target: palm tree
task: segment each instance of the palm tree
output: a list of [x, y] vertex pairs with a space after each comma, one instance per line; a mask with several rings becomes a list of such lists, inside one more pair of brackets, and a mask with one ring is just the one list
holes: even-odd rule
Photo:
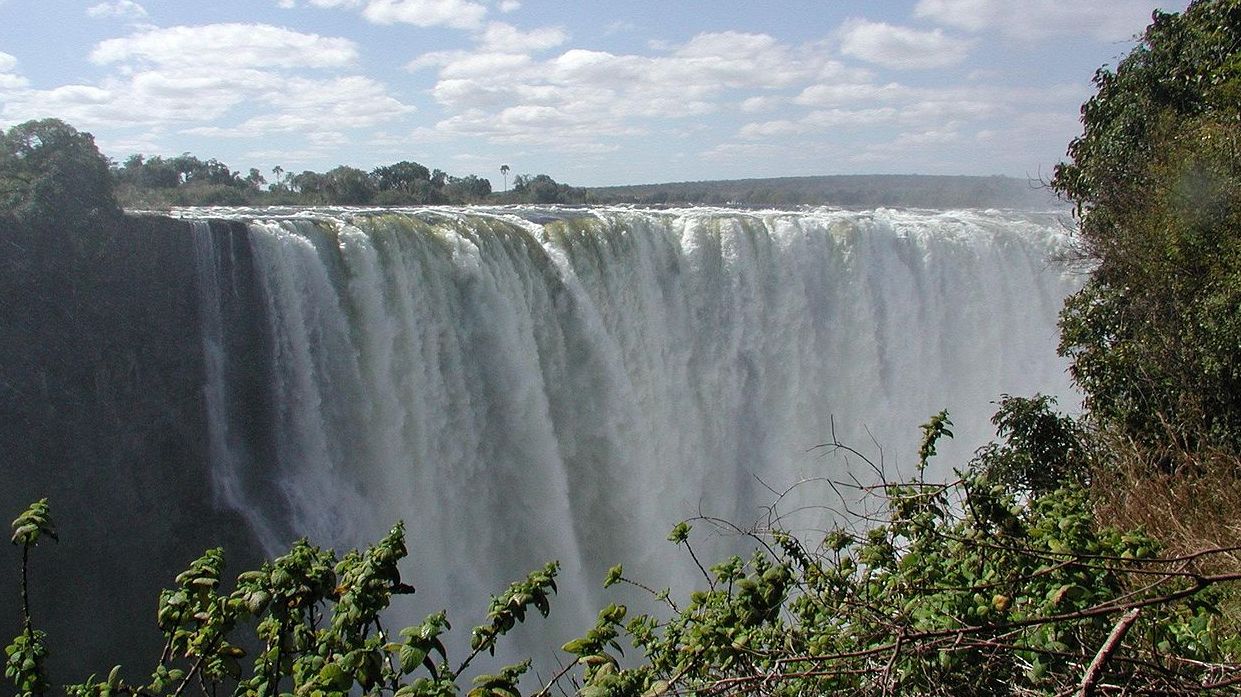
[[504, 179], [504, 191], [507, 192], [507, 174], [509, 173], [510, 169], [509, 165], [503, 163], [500, 167], [500, 171]]

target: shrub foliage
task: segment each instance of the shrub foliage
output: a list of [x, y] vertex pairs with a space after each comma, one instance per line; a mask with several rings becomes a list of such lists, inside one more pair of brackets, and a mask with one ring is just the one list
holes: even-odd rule
[[[1112, 529], [1095, 520], [1086, 488], [1069, 478], [1060, 487], [1030, 486], [1040, 466], [1030, 455], [1068, 462], [1082, 446], [1044, 398], [1002, 402], [996, 422], [1008, 441], [981, 449], [976, 459], [949, 482], [929, 483], [922, 478], [865, 487], [835, 482], [861, 493], [862, 508], [852, 510], [858, 522], [809, 539], [776, 527], [748, 531], [759, 547], [750, 559], [734, 557], [708, 569], [702, 588], [681, 607], [662, 593], [669, 616], [645, 614], [626, 620], [624, 608], [607, 608], [588, 634], [563, 646], [584, 665], [580, 694], [590, 697], [667, 694], [941, 694], [946, 695], [1065, 694], [1131, 687], [1145, 693], [1188, 694], [1237, 688], [1238, 638], [1218, 636], [1216, 599], [1240, 574], [1207, 574], [1200, 563], [1226, 549], [1177, 558], [1160, 557], [1158, 543], [1145, 533]], [[623, 667], [617, 638], [626, 637], [643, 655], [637, 667]], [[943, 413], [925, 427], [924, 454], [947, 429]], [[689, 546], [689, 523], [681, 523], [669, 539]], [[629, 582], [617, 566], [605, 583]]]
[[1094, 76], [1098, 91], [1082, 108], [1083, 134], [1069, 146], [1070, 161], [1058, 167], [1052, 185], [1077, 208], [1083, 250], [1095, 267], [1089, 283], [1068, 302], [1062, 315], [1061, 351], [1072, 359], [1073, 375], [1086, 394], [1091, 417], [1099, 424], [1146, 445], [1176, 443], [1189, 450], [1211, 445], [1241, 453], [1241, 0], [1197, 0], [1181, 15], [1156, 12], [1139, 45], [1112, 70], [1102, 69]]
[[[838, 492], [851, 491], [851, 523], [822, 535], [797, 534], [773, 524], [745, 531], [757, 545], [749, 559], [734, 556], [703, 570], [705, 585], [682, 602], [627, 578], [619, 565], [609, 572], [604, 584], [630, 583], [652, 592], [662, 610], [629, 617], [626, 606], [609, 605], [588, 632], [561, 647], [571, 660], [538, 692], [575, 691], [585, 697], [652, 697], [663, 694], [1092, 694], [1129, 685], [1166, 695], [1241, 690], [1241, 639], [1218, 631], [1219, 600], [1241, 574], [1217, 571], [1213, 559], [1236, 548], [1166, 558], [1150, 535], [1108, 527], [1095, 519], [1086, 486], [1070, 477], [1054, 488], [1036, 476], [1043, 462], [1070, 462], [1082, 449], [1080, 433], [1043, 398], [1005, 398], [994, 421], [1005, 441], [980, 449], [976, 458], [947, 482], [929, 482], [923, 473], [939, 439], [951, 436], [949, 416], [942, 412], [925, 425], [918, 476], [903, 482], [831, 483]], [[491, 600], [487, 621], [471, 631], [471, 652], [453, 667], [442, 637], [452, 628], [444, 611], [429, 615], [421, 624], [389, 634], [382, 617], [395, 597], [413, 592], [396, 567], [406, 553], [403, 527], [399, 524], [375, 546], [340, 557], [300, 540], [286, 555], [239, 575], [227, 591], [222, 550], [209, 550], [160, 595], [156, 620], [166, 643], [148, 679], [127, 681], [120, 668], [65, 689], [73, 696], [208, 694], [342, 696], [348, 695], [519, 697], [529, 660], [463, 682], [470, 664], [531, 612], [548, 613], [558, 565], [549, 563]], [[49, 682], [42, 668], [48, 642], [32, 623], [28, 604], [25, 627], [8, 649], [7, 675], [22, 696], [45, 694]], [[14, 521], [14, 540], [26, 553], [44, 536], [54, 533], [44, 500]], [[693, 554], [694, 525], [721, 522], [700, 518], [675, 525], [668, 539]], [[860, 456], [837, 442], [831, 445], [847, 457]], [[626, 658], [622, 641], [638, 650]]]
[[[533, 611], [548, 615], [550, 595], [556, 592], [557, 563], [548, 563], [491, 600], [486, 622], [472, 629], [471, 652], [454, 666], [441, 637], [452, 628], [443, 610], [428, 616], [421, 624], [390, 633], [381, 620], [395, 596], [413, 594], [414, 588], [402, 581], [397, 564], [407, 555], [403, 525], [399, 524], [371, 548], [340, 556], [300, 540], [286, 554], [238, 577], [227, 591], [223, 549], [210, 549], [175, 578], [174, 586], [160, 593], [156, 622], [166, 641], [148, 679], [127, 681], [118, 665], [101, 680], [92, 675], [85, 682], [64, 687], [70, 697], [111, 697], [116, 695], [177, 696], [193, 691], [213, 695], [230, 688], [235, 695], [295, 695], [311, 697], [341, 697], [358, 693], [405, 697], [455, 695], [473, 660], [482, 653], [494, 654], [498, 641]], [[42, 662], [48, 651], [44, 633], [34, 629], [27, 603], [23, 630], [7, 649], [6, 674], [22, 697], [46, 694], [49, 684]], [[13, 542], [22, 546], [24, 579], [28, 552], [44, 535], [54, 536], [46, 499], [33, 505], [14, 522]], [[517, 697], [517, 682], [528, 667], [529, 661], [502, 668], [497, 674], [474, 674], [470, 697]]]

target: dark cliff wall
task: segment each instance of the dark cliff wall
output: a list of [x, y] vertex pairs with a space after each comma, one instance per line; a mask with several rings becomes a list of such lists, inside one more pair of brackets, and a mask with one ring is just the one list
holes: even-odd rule
[[[80, 680], [135, 654], [156, 658], [160, 639], [154, 620], [158, 591], [207, 546], [226, 545], [233, 572], [257, 560], [256, 548], [242, 520], [213, 503], [203, 402], [203, 367], [191, 231], [185, 222], [155, 217], [128, 217], [88, 229], [64, 230], [48, 224], [22, 225], [0, 219], [0, 512], [8, 521], [32, 500], [49, 496], [61, 539], [33, 554], [32, 599], [35, 621], [50, 634], [54, 683]], [[19, 630], [19, 553], [13, 548], [0, 554], [0, 634], [6, 640]], [[130, 665], [136, 678], [150, 666]]]

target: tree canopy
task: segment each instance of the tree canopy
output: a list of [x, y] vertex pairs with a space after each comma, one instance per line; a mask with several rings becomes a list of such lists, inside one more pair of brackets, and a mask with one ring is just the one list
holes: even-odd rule
[[119, 208], [114, 195], [108, 160], [97, 150], [92, 134], [80, 132], [63, 121], [49, 118], [20, 124], [0, 134], [0, 212], [28, 220], [47, 219], [78, 222], [119, 213]]
[[1094, 79], [1099, 92], [1082, 107], [1083, 134], [1068, 147], [1070, 161], [1057, 168], [1052, 186], [1076, 206], [1084, 255], [1095, 267], [1084, 289], [1070, 300], [1062, 316], [1062, 352], [1071, 358], [1074, 378], [1085, 391], [1092, 418], [1127, 437], [1149, 443], [1170, 435], [1184, 446], [1218, 445], [1236, 453], [1241, 447], [1241, 3], [1236, 0], [1197, 0], [1182, 14], [1156, 12], [1139, 45], [1112, 70], [1100, 69]]

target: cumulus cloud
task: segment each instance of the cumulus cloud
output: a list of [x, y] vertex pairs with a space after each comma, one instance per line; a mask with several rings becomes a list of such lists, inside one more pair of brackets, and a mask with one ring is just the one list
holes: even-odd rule
[[510, 13], [520, 9], [522, 3], [517, 0], [502, 0], [499, 4], [498, 9], [503, 13]]
[[479, 27], [488, 11], [483, 5], [465, 0], [370, 0], [363, 10], [363, 16], [374, 23], [382, 24], [405, 23], [421, 27], [442, 26], [463, 29], [470, 29]]
[[[352, 68], [358, 51], [352, 41], [259, 24], [218, 24], [192, 27], [149, 28], [99, 43], [89, 56], [94, 63], [114, 68], [111, 74], [95, 84], [69, 84], [46, 90], [21, 90], [7, 95], [0, 116], [18, 119], [53, 113], [81, 126], [179, 128], [193, 133], [255, 137], [268, 133], [295, 132], [309, 140], [342, 130], [373, 126], [413, 111], [390, 94], [380, 82], [358, 75], [322, 75], [318, 72]], [[244, 119], [239, 124], [224, 125], [231, 117]]]
[[28, 83], [27, 79], [15, 72], [18, 62], [16, 58], [10, 54], [4, 52], [0, 52], [0, 95], [5, 95], [11, 91], [20, 91], [27, 87]]
[[144, 7], [133, 0], [115, 0], [111, 2], [102, 2], [86, 9], [87, 14], [92, 17], [114, 17], [134, 20], [145, 18], [148, 14]]
[[924, 31], [861, 19], [853, 19], [842, 25], [840, 33], [841, 49], [843, 53], [868, 62], [896, 69], [925, 69], [949, 67], [960, 63], [966, 58], [972, 43], [945, 35], [942, 30]]
[[488, 24], [479, 38], [479, 51], [520, 53], [529, 52], [535, 53], [550, 49], [563, 44], [569, 36], [562, 27], [545, 27], [523, 32], [512, 25], [500, 22], [493, 22]]
[[20, 120], [51, 113], [79, 126], [145, 126], [213, 120], [224, 116], [233, 108], [262, 90], [279, 86], [279, 80], [258, 71], [242, 71], [228, 76], [213, 72], [175, 71], [139, 71], [125, 78], [111, 77], [96, 85], [76, 84], [64, 85], [48, 90], [31, 90], [12, 96], [3, 107], [4, 117]]
[[[647, 120], [685, 118], [735, 108], [741, 95], [730, 96], [734, 92], [769, 91], [817, 79], [831, 62], [824, 46], [791, 46], [764, 34], [729, 31], [702, 33], [681, 44], [667, 46], [650, 56], [574, 48], [538, 61], [532, 54], [561, 44], [565, 37], [560, 29], [546, 29], [524, 32], [496, 23], [477, 37], [479, 46], [473, 51], [434, 52], [417, 57], [407, 67], [412, 70], [438, 69], [437, 81], [430, 94], [451, 115], [436, 125], [434, 131], [482, 137], [498, 142], [532, 142], [557, 147], [585, 147], [604, 138], [644, 132]], [[758, 108], [762, 102], [750, 101], [748, 108]]]
[[739, 106], [742, 112], [753, 113], [768, 111], [775, 109], [783, 102], [783, 99], [775, 96], [757, 96], [744, 99]]
[[[966, 126], [987, 123], [993, 120], [1012, 121], [1035, 109], [1056, 103], [1075, 104], [1081, 97], [1081, 86], [1061, 85], [1044, 88], [962, 87], [912, 87], [898, 83], [877, 84], [861, 83], [844, 85], [818, 84], [809, 86], [792, 100], [793, 104], [812, 108], [798, 117], [748, 123], [739, 128], [738, 137], [747, 141], [758, 141], [795, 135], [821, 135], [846, 129], [856, 130], [896, 127], [908, 128], [907, 136], [894, 141], [904, 145], [913, 145], [948, 142], [946, 137], [937, 138], [930, 134], [952, 134], [954, 142]], [[908, 134], [921, 134], [919, 140]]]
[[264, 94], [260, 99], [275, 110], [246, 120], [235, 126], [223, 127], [201, 127], [186, 129], [186, 133], [224, 137], [257, 137], [273, 133], [337, 134], [342, 130], [370, 127], [386, 122], [396, 115], [414, 110], [389, 95], [382, 84], [364, 76], [349, 76], [324, 80], [301, 78], [293, 78], [286, 81], [276, 90]]
[[90, 59], [97, 64], [104, 64], [133, 61], [169, 67], [212, 67], [222, 69], [245, 67], [287, 68], [328, 68], [348, 66], [357, 60], [357, 46], [349, 39], [318, 36], [264, 24], [225, 23], [199, 26], [180, 26], [147, 29], [128, 36], [103, 41], [91, 52]]
[[1053, 35], [1083, 34], [1104, 41], [1124, 40], [1140, 33], [1150, 18], [1152, 3], [1148, 0], [1092, 0], [1088, 2], [1066, 2], [1059, 0], [919, 0], [914, 10], [915, 15], [947, 25], [974, 32], [985, 30], [998, 31], [1011, 38], [1034, 40]]
[[805, 106], [831, 106], [840, 104], [867, 101], [887, 101], [907, 97], [910, 93], [909, 89], [897, 83], [889, 83], [881, 85], [868, 83], [832, 83], [810, 85], [804, 89], [793, 99], [794, 103]]
[[[320, 8], [360, 8], [362, 16], [371, 22], [384, 25], [402, 23], [423, 27], [444, 26], [460, 29], [475, 29], [481, 26], [488, 10], [484, 5], [468, 0], [307, 0], [308, 4]], [[278, 0], [278, 5], [283, 8], [294, 8], [297, 0]], [[517, 9], [518, 5], [506, 10], [502, 4], [501, 11], [506, 12]]]
[[101, 152], [114, 153], [151, 153], [168, 152], [172, 149], [163, 145], [163, 139], [166, 134], [160, 129], [156, 128], [142, 134], [113, 137], [96, 137], [96, 142]]
[[806, 172], [822, 172], [825, 163], [833, 163], [838, 159], [842, 146], [826, 140], [812, 141], [799, 140], [795, 142], [769, 143], [721, 143], [699, 153], [699, 158], [707, 162], [743, 167], [748, 171], [754, 171], [755, 166], [769, 170], [758, 169], [757, 176], [788, 176], [790, 164], [799, 163], [806, 167]]
[[763, 122], [755, 122], [744, 125], [739, 132], [740, 137], [749, 140], [759, 140], [779, 136], [798, 135], [815, 132], [834, 131], [851, 128], [871, 127], [896, 121], [903, 113], [897, 109], [890, 107], [816, 110], [808, 113], [798, 119], [785, 119]]

